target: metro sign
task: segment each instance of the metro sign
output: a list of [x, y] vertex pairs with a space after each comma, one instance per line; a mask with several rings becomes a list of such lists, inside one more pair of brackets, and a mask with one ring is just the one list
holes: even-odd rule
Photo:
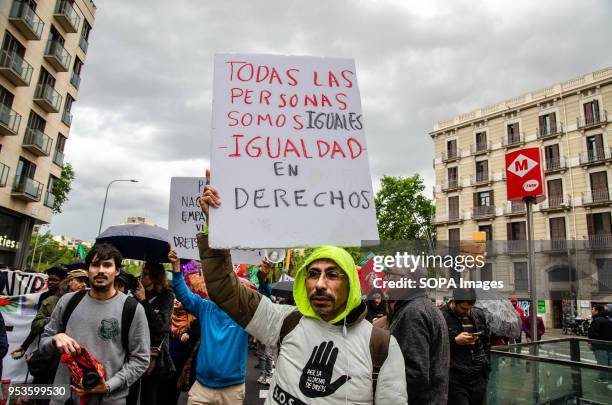
[[520, 200], [526, 197], [536, 197], [538, 202], [544, 200], [544, 189], [540, 150], [539, 148], [524, 148], [506, 154], [507, 199], [510, 200]]

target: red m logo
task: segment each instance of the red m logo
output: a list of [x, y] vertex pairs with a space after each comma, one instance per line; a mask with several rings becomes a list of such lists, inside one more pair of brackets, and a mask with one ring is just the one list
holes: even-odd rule
[[528, 160], [526, 159], [524, 159], [520, 161], [519, 160], [515, 161], [515, 171], [529, 170], [528, 169]]

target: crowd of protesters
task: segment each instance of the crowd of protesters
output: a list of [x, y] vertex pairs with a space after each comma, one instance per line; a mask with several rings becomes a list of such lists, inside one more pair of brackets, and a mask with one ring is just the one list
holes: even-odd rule
[[[174, 249], [167, 255], [173, 272], [170, 285], [165, 267], [158, 263], [146, 263], [139, 278], [121, 270], [122, 254], [109, 243], [94, 244], [81, 268], [68, 271], [60, 265], [48, 270], [48, 290], [41, 295], [38, 312], [23, 343], [10, 354], [20, 360], [36, 340], [37, 348], [27, 359], [36, 384], [71, 384], [73, 403], [146, 405], [177, 404], [181, 392], [188, 392], [188, 404], [242, 404], [245, 399], [246, 364], [250, 338], [255, 342], [260, 372], [257, 382], [268, 390], [266, 403], [283, 405], [368, 403], [377, 404], [485, 404], [491, 368], [491, 345], [513, 343], [518, 340], [492, 335], [484, 311], [476, 306], [475, 290], [455, 289], [449, 302], [437, 307], [423, 288], [385, 291], [374, 289], [363, 299], [355, 262], [343, 248], [327, 246], [314, 250], [295, 274], [293, 293], [295, 305], [276, 304], [271, 287], [271, 263], [265, 261], [253, 271], [254, 289], [238, 277], [233, 268], [229, 251], [210, 248], [205, 232], [197, 235], [201, 263], [189, 262], [184, 269]], [[590, 339], [612, 340], [612, 326], [603, 307], [594, 307]], [[205, 214], [221, 205], [221, 198], [213, 187], [207, 185], [199, 202]], [[424, 268], [405, 272], [395, 267], [385, 270], [388, 280], [425, 277]], [[512, 296], [511, 301], [521, 319], [522, 329], [531, 341], [529, 321]], [[608, 352], [603, 347], [593, 346], [599, 364], [609, 364]], [[8, 349], [6, 334], [0, 336], [0, 355], [4, 355]], [[538, 317], [538, 341], [544, 330]], [[65, 400], [51, 400], [51, 404], [66, 404]], [[192, 265], [197, 271], [182, 271]], [[48, 404], [49, 400], [38, 400], [37, 404]]]

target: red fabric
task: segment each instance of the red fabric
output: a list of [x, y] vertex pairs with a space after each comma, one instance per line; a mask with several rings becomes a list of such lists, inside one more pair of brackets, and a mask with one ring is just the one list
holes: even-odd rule
[[[68, 367], [73, 385], [83, 388], [82, 381], [84, 375], [84, 371], [91, 370], [95, 370], [105, 381], [107, 377], [104, 366], [92, 356], [86, 349], [82, 348], [80, 354], [62, 354], [61, 361], [63, 363]], [[80, 398], [80, 405], [86, 405], [89, 399], [87, 395]]]

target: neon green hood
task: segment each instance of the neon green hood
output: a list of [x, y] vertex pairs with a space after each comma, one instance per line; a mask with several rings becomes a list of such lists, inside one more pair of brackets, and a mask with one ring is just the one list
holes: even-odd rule
[[361, 302], [361, 291], [359, 279], [354, 261], [350, 254], [344, 249], [334, 246], [324, 246], [317, 249], [308, 257], [303, 265], [299, 268], [295, 278], [293, 290], [293, 297], [299, 311], [306, 317], [321, 319], [311, 306], [308, 297], [308, 293], [305, 286], [306, 276], [306, 271], [309, 264], [320, 259], [329, 259], [335, 262], [344, 272], [348, 276], [349, 284], [349, 293], [345, 310], [335, 318], [328, 323], [337, 323], [348, 315], [350, 311], [359, 306]]

